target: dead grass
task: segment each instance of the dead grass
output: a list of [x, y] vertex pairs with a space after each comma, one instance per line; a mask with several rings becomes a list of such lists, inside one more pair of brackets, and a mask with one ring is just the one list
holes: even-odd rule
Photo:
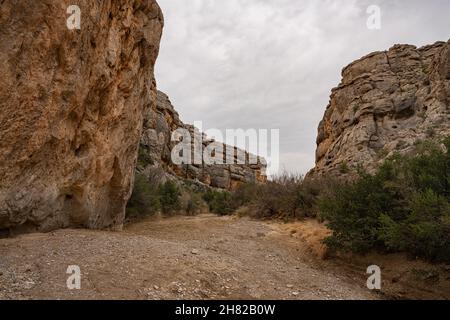
[[296, 241], [300, 242], [306, 246], [309, 252], [313, 254], [317, 258], [322, 259], [326, 259], [328, 256], [328, 252], [327, 247], [323, 244], [323, 240], [330, 235], [331, 235], [331, 231], [323, 224], [314, 219], [307, 219], [305, 220], [291, 223], [281, 224], [274, 225], [274, 227], [279, 229], [279, 231], [286, 234], [290, 234], [291, 238], [295, 239]]

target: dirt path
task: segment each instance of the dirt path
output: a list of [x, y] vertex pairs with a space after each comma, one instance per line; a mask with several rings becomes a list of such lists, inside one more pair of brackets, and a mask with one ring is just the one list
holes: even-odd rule
[[[156, 220], [148, 220], [131, 225], [119, 233], [83, 230], [61, 230], [46, 234], [35, 234], [0, 240], [0, 299], [208, 299], [377, 299], [366, 287], [363, 279], [336, 273], [335, 269], [326, 267], [309, 254], [299, 241], [293, 241], [293, 237], [274, 224], [231, 217], [217, 217], [210, 214], [194, 217], [178, 217]], [[77, 265], [82, 269], [81, 290], [68, 290], [66, 284], [67, 277], [66, 270], [69, 265]]]

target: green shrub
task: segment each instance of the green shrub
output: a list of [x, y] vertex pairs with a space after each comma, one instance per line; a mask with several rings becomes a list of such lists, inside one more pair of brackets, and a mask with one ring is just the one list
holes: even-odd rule
[[334, 231], [333, 236], [326, 240], [327, 245], [332, 249], [342, 248], [357, 252], [365, 252], [374, 247], [378, 247], [379, 244], [377, 235], [375, 231], [379, 226], [379, 218], [380, 214], [388, 212], [394, 204], [391, 201], [389, 188], [385, 189], [381, 177], [363, 176], [357, 183], [338, 185], [335, 191], [329, 196], [324, 197], [319, 201], [319, 205], [321, 216], [327, 220], [329, 228]]
[[179, 188], [176, 183], [171, 181], [167, 181], [159, 187], [159, 196], [161, 207], [162, 212], [166, 214], [172, 214], [180, 209], [180, 200], [181, 192]]
[[210, 190], [204, 194], [203, 199], [205, 200], [209, 207], [210, 212], [222, 215], [227, 215], [232, 213], [236, 208], [232, 203], [232, 196], [230, 192], [224, 191]]
[[159, 169], [155, 168], [155, 170], [146, 171], [146, 175], [138, 173], [136, 174], [134, 187], [132, 195], [126, 209], [126, 213], [128, 217], [135, 217], [144, 216], [160, 212], [167, 215], [171, 215], [175, 213], [185, 213], [188, 215], [194, 215], [206, 211], [206, 203], [203, 201], [201, 193], [195, 190], [190, 186], [179, 187], [174, 181], [168, 181], [162, 184], [163, 176]]
[[[138, 169], [135, 175], [135, 181], [132, 195], [127, 205], [126, 214], [129, 217], [136, 217], [154, 214], [160, 212], [167, 214], [171, 214], [180, 209], [180, 202], [181, 192], [176, 183], [170, 181], [165, 183], [167, 176], [163, 168], [156, 166], [151, 166], [150, 162], [146, 163], [145, 174], [140, 172]], [[141, 147], [139, 157], [142, 159], [147, 153]]]
[[388, 216], [381, 217], [381, 229], [379, 235], [389, 249], [408, 252], [414, 256], [424, 257], [429, 260], [433, 260], [444, 261], [450, 259], [450, 203], [446, 198], [437, 194], [429, 188], [428, 190], [414, 194], [410, 201], [409, 206], [411, 210], [409, 215], [404, 220], [396, 221]]
[[450, 137], [444, 141], [445, 148], [438, 144], [429, 142], [419, 143], [414, 154], [402, 156], [397, 155], [387, 160], [374, 175], [362, 174], [356, 182], [339, 185], [327, 195], [322, 197], [319, 204], [320, 213], [327, 221], [334, 234], [325, 241], [331, 249], [359, 252], [366, 252], [374, 249], [406, 252], [415, 257], [421, 257], [429, 260], [450, 262]]
[[150, 183], [150, 182], [145, 176], [140, 174], [136, 174], [134, 186], [132, 195], [128, 203], [126, 212], [128, 216], [143, 216], [153, 214], [160, 210], [160, 206], [158, 188], [156, 185]]

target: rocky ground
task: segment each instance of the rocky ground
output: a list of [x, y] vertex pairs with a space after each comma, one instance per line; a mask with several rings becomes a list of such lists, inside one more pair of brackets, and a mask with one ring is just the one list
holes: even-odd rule
[[[378, 298], [366, 288], [364, 279], [338, 273], [315, 262], [313, 255], [307, 253], [304, 247], [291, 245], [293, 238], [291, 234], [272, 224], [244, 219], [204, 215], [196, 217], [177, 217], [166, 219], [152, 219], [130, 225], [121, 233], [81, 230], [61, 230], [45, 234], [30, 234], [11, 239], [0, 239], [0, 299], [224, 299], [374, 299]], [[66, 272], [69, 265], [80, 265], [82, 275], [81, 290], [68, 290], [66, 284], [68, 276]]]
[[[323, 226], [314, 221], [292, 223], [266, 222], [234, 217], [219, 217], [212, 215], [202, 215], [194, 217], [176, 217], [161, 219], [152, 218], [128, 225], [123, 232], [110, 232], [83, 230], [60, 230], [45, 234], [31, 234], [8, 239], [0, 239], [0, 299], [339, 299], [428, 298], [450, 298], [449, 282], [450, 268], [445, 282], [436, 282], [437, 275], [418, 262], [405, 263], [404, 259], [397, 256], [374, 256], [354, 259], [352, 264], [340, 259], [323, 260], [317, 257], [325, 255], [318, 239], [323, 237]], [[383, 294], [371, 292], [366, 287], [365, 268], [376, 261], [383, 269]], [[66, 272], [69, 265], [78, 265], [81, 269], [81, 290], [68, 290], [66, 282], [69, 276]], [[407, 279], [414, 268], [423, 279], [423, 287]]]

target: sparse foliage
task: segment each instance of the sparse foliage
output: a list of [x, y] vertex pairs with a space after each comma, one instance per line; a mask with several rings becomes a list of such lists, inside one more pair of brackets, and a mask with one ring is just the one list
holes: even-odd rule
[[150, 180], [145, 176], [141, 174], [136, 174], [133, 192], [128, 204], [127, 209], [127, 216], [144, 216], [153, 214], [157, 212], [160, 208], [159, 196], [158, 191], [158, 187], [156, 184], [152, 184]]
[[224, 191], [210, 190], [204, 194], [203, 198], [207, 203], [209, 207], [210, 212], [222, 215], [227, 215], [232, 213], [236, 208], [232, 202], [232, 196], [230, 192]]
[[179, 188], [176, 183], [171, 181], [167, 181], [159, 187], [159, 195], [161, 207], [162, 212], [166, 214], [172, 214], [176, 212], [176, 211], [180, 209], [180, 199], [181, 193]]

